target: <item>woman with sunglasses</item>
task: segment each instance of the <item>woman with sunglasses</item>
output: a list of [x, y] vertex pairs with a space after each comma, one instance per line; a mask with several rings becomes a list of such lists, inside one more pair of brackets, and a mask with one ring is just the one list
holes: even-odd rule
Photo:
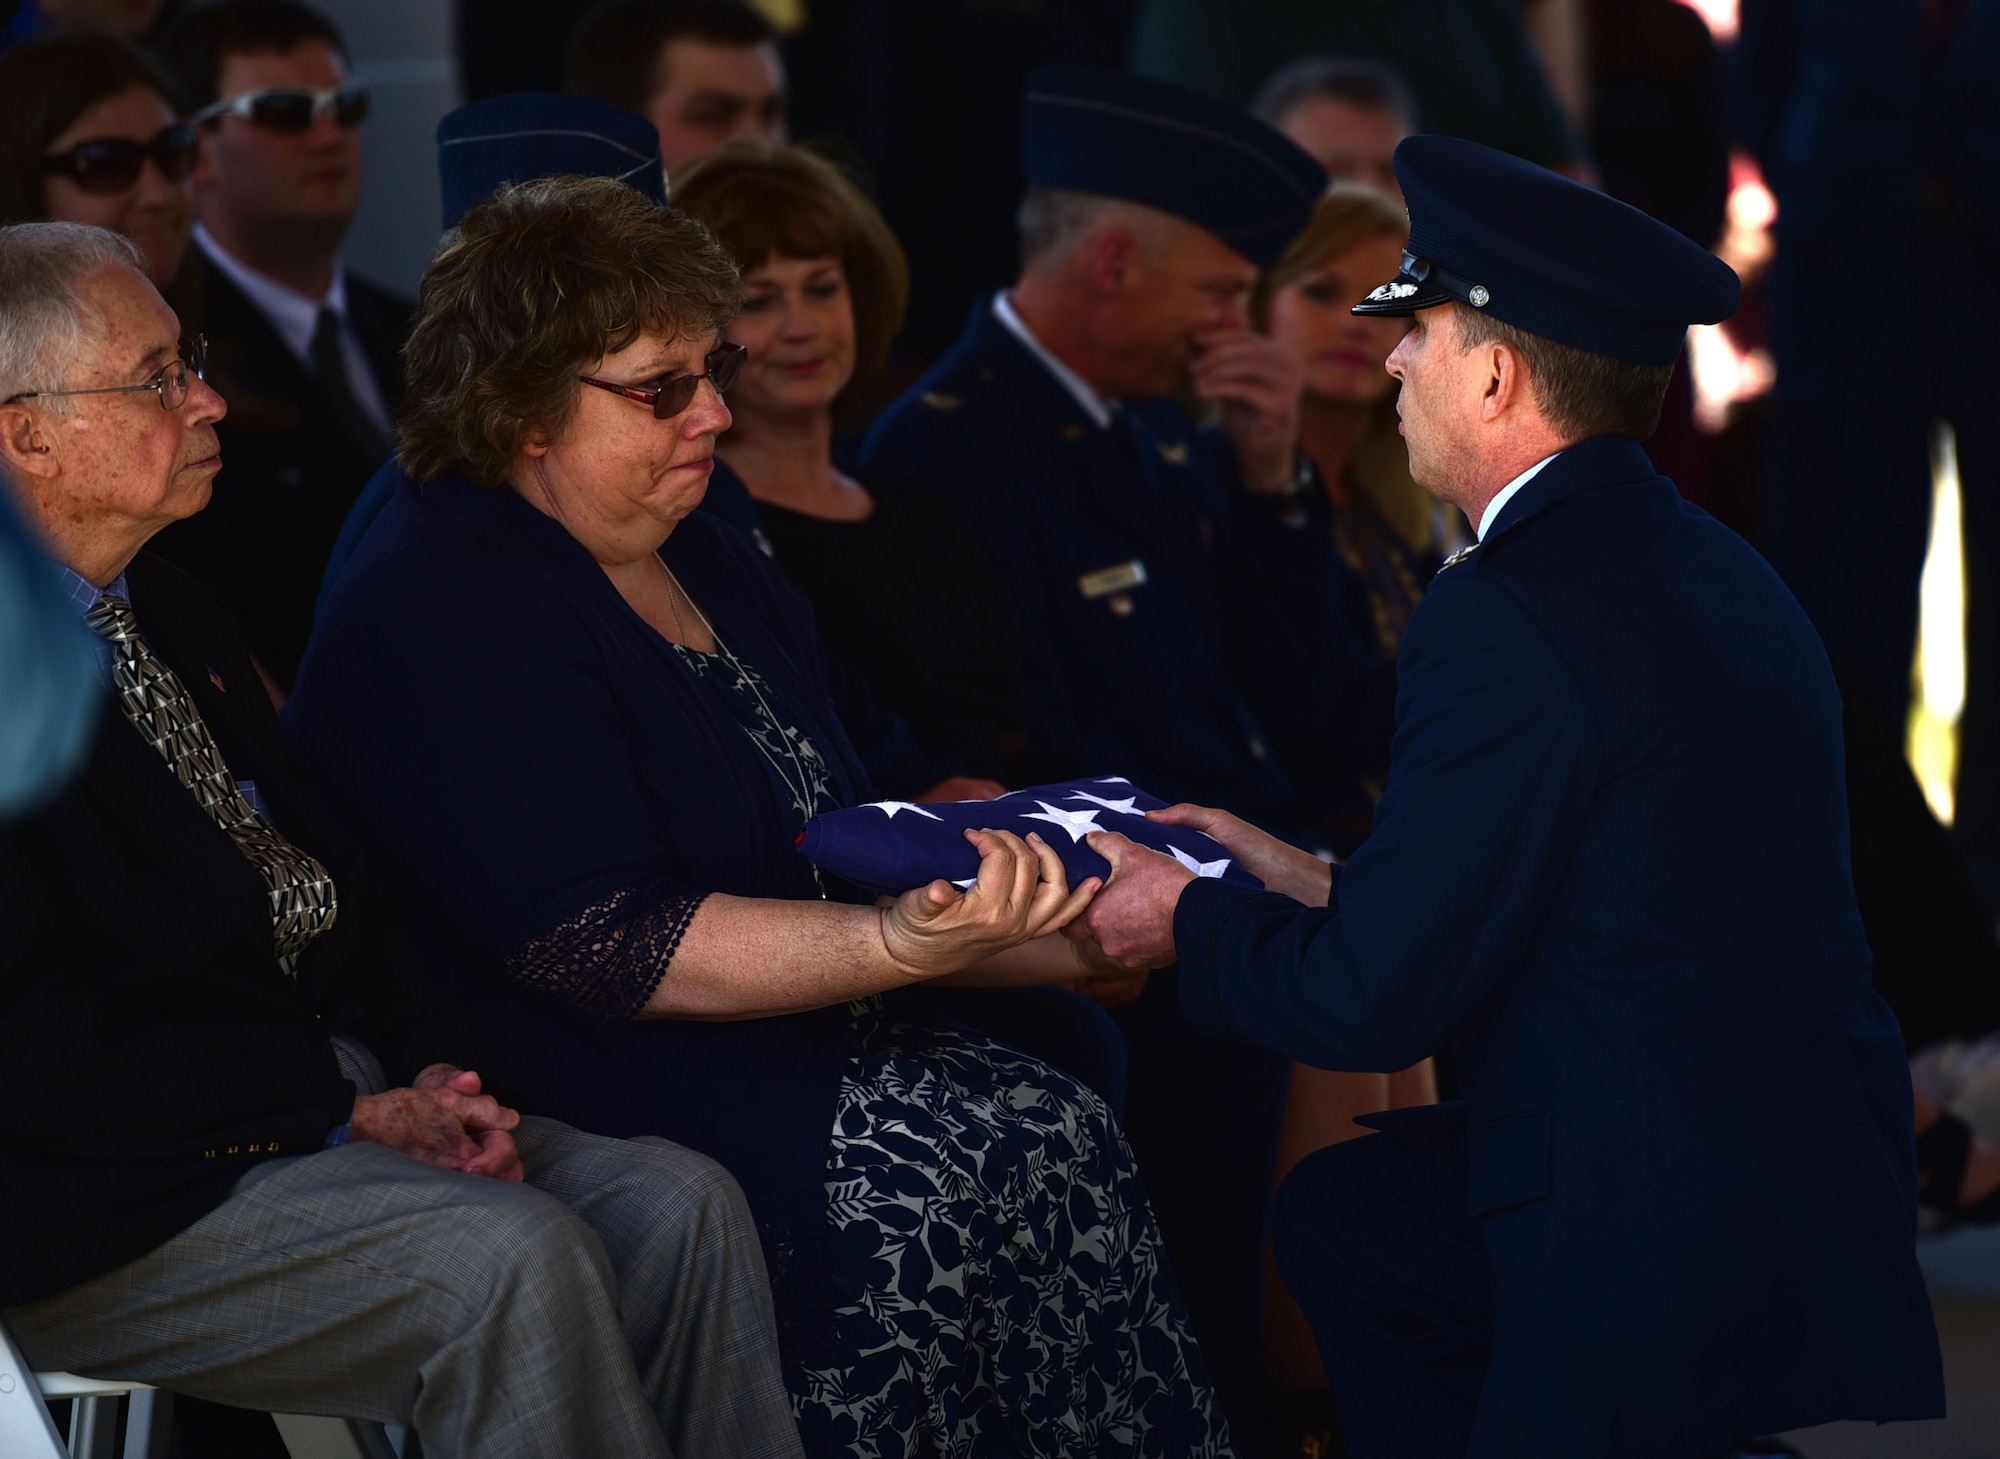
[[147, 276], [174, 305], [184, 302], [173, 287], [188, 249], [193, 217], [191, 183], [197, 148], [194, 127], [177, 119], [171, 85], [151, 60], [126, 41], [104, 33], [68, 33], [35, 39], [0, 57], [0, 222], [67, 221], [99, 225], [130, 238], [141, 251]]
[[426, 274], [409, 346], [399, 462], [410, 480], [372, 526], [325, 601], [286, 717], [295, 742], [406, 881], [403, 902], [485, 1026], [495, 1075], [537, 1109], [606, 1133], [667, 1135], [728, 1165], [759, 1215], [796, 1416], [814, 1457], [1231, 1455], [1124, 1139], [1101, 1102], [1067, 1077], [985, 1038], [909, 1017], [895, 995], [941, 977], [1036, 983], [1100, 973], [1058, 931], [1094, 893], [1036, 840], [973, 832], [982, 868], [968, 890], [938, 882], [883, 905], [819, 878], [794, 847], [807, 817], [874, 798], [833, 707], [809, 610], [795, 588], [739, 533], [696, 511], [744, 352], [721, 338], [738, 308], [737, 270], [704, 228], [612, 179], [561, 177], [502, 190], [467, 213]]

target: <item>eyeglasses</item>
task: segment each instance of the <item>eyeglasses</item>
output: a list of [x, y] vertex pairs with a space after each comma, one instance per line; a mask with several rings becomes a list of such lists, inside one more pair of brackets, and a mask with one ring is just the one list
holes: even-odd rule
[[227, 115], [242, 118], [257, 126], [280, 133], [303, 133], [321, 117], [329, 114], [341, 129], [351, 130], [360, 126], [369, 114], [370, 96], [365, 84], [351, 83], [340, 87], [318, 90], [296, 86], [271, 87], [216, 101], [197, 112], [191, 120], [198, 123], [214, 122]]
[[747, 358], [747, 347], [724, 343], [704, 356], [702, 372], [673, 377], [651, 386], [628, 386], [588, 376], [578, 376], [582, 383], [612, 392], [651, 406], [655, 420], [667, 420], [685, 411], [692, 405], [702, 380], [709, 380], [719, 394], [727, 391], [736, 381]]
[[27, 399], [109, 393], [130, 393], [157, 391], [163, 411], [171, 412], [179, 409], [188, 396], [191, 378], [205, 381], [206, 336], [197, 336], [191, 350], [166, 366], [150, 381], [135, 385], [74, 390], [29, 391], [10, 396], [4, 404]]
[[149, 157], [169, 181], [178, 183], [192, 174], [197, 160], [197, 135], [192, 122], [180, 122], [163, 129], [146, 142], [114, 138], [87, 141], [41, 160], [40, 171], [43, 176], [63, 175], [73, 179], [83, 192], [99, 196], [113, 196], [134, 188]]

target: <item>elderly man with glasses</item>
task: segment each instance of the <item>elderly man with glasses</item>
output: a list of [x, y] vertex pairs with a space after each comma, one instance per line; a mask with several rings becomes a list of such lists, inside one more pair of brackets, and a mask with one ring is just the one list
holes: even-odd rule
[[0, 1314], [35, 1366], [142, 1380], [228, 1404], [373, 1419], [414, 1428], [437, 1455], [797, 1455], [758, 1240], [741, 1192], [718, 1165], [661, 1140], [611, 1141], [511, 1111], [484, 1092], [453, 1010], [431, 993], [342, 830], [316, 803], [229, 621], [197, 584], [141, 549], [163, 526], [201, 511], [223, 464], [215, 428], [227, 409], [124, 238], [80, 224], [0, 227], [0, 463], [100, 650], [113, 701], [81, 778], [46, 807], [0, 832], [0, 1208]]
[[220, 433], [232, 464], [208, 513], [162, 536], [160, 553], [203, 580], [240, 620], [260, 666], [279, 691], [288, 691], [310, 630], [318, 581], [339, 528], [364, 483], [391, 453], [393, 418], [403, 389], [399, 353], [411, 305], [346, 271], [341, 249], [360, 202], [363, 179], [361, 128], [368, 114], [369, 92], [351, 73], [341, 33], [327, 17], [295, 0], [223, 0], [188, 10], [161, 39], [161, 55], [178, 76], [201, 142], [193, 180], [202, 284], [199, 327], [211, 341], [214, 384], [231, 408]]

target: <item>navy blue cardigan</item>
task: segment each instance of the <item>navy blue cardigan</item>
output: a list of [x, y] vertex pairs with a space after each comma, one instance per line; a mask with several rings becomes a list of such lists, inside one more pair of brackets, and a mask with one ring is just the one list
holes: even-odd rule
[[[718, 1158], [741, 1182], [759, 1219], [789, 1356], [810, 1364], [831, 1336], [825, 1183], [834, 1102], [852, 1041], [845, 1008], [741, 1022], [633, 1021], [703, 893], [810, 899], [818, 890], [794, 843], [799, 821], [779, 779], [713, 690], [698, 683], [668, 643], [633, 613], [586, 551], [560, 525], [515, 496], [453, 479], [398, 490], [327, 597], [285, 719], [298, 753], [334, 786], [362, 832], [402, 874], [405, 901], [441, 974], [463, 992], [487, 1026], [495, 1077], [532, 1109], [611, 1136], [659, 1134]], [[823, 752], [844, 805], [870, 798], [867, 780], [836, 717], [810, 611], [801, 593], [739, 534], [699, 511], [680, 523], [662, 554], [735, 653], [762, 672], [790, 717]]]

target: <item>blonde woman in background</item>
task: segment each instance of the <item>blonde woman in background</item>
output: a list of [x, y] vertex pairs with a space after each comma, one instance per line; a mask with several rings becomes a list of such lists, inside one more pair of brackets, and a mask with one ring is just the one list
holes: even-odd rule
[[1411, 480], [1395, 407], [1398, 386], [1383, 366], [1406, 329], [1404, 319], [1355, 317], [1350, 311], [1380, 279], [1395, 276], [1408, 232], [1403, 208], [1387, 196], [1360, 184], [1336, 183], [1321, 201], [1307, 227], [1260, 284], [1252, 305], [1256, 327], [1295, 352], [1308, 365], [1301, 420], [1301, 446], [1312, 458], [1334, 508], [1334, 542], [1341, 556], [1366, 583], [1376, 648], [1384, 659], [1393, 659], [1410, 615], [1440, 561], [1465, 540], [1464, 523]]
[[[1356, 317], [1349, 312], [1381, 279], [1395, 277], [1407, 235], [1406, 215], [1394, 200], [1362, 184], [1336, 183], [1319, 204], [1306, 229], [1260, 284], [1252, 304], [1255, 325], [1305, 360], [1307, 370], [1301, 417], [1301, 447], [1311, 456], [1333, 507], [1333, 547], [1366, 584], [1375, 649], [1386, 660], [1393, 660], [1411, 612], [1443, 556], [1460, 544], [1464, 524], [1411, 479], [1396, 410], [1397, 383], [1384, 364], [1406, 330], [1406, 320]], [[1366, 1133], [1357, 1116], [1437, 1101], [1434, 1066], [1428, 1060], [1396, 1075], [1295, 1067], [1278, 1150], [1278, 1180], [1302, 1158], [1325, 1146]], [[1272, 1274], [1267, 1283], [1265, 1342], [1268, 1376], [1281, 1389], [1316, 1390], [1325, 1384], [1312, 1335], [1300, 1311]], [[1294, 1425], [1317, 1438], [1309, 1412]]]

